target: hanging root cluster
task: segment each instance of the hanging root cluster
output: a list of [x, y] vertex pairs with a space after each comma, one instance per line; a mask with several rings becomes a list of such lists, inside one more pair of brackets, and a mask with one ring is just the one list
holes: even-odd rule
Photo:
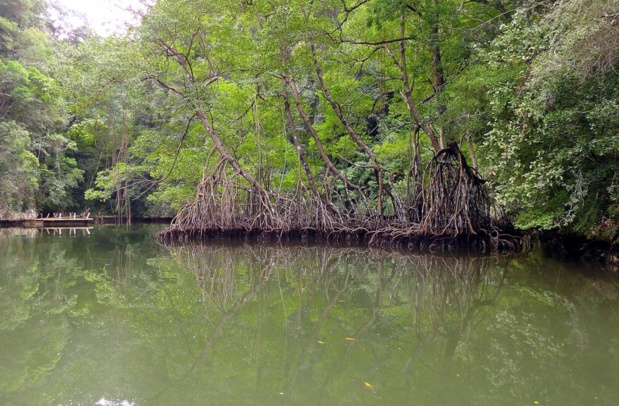
[[367, 205], [351, 209], [335, 200], [313, 193], [300, 183], [294, 193], [285, 194], [249, 186], [236, 175], [228, 175], [225, 162], [221, 162], [214, 171], [204, 176], [197, 189], [195, 200], [181, 209], [168, 229], [158, 234], [158, 241], [165, 243], [182, 242], [220, 238], [249, 238], [273, 240], [323, 240], [342, 243], [363, 243], [376, 247], [395, 248], [402, 247], [432, 252], [465, 249], [480, 252], [514, 252], [522, 249], [526, 239], [514, 231], [499, 210], [495, 209], [483, 180], [467, 163], [456, 143], [438, 152], [422, 172], [412, 174], [417, 188], [404, 199], [394, 199], [392, 189], [393, 209], [389, 216], [369, 209]]

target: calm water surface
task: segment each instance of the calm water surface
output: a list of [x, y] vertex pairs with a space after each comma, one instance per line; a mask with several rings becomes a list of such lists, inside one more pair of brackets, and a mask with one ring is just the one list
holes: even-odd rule
[[619, 279], [593, 266], [560, 264], [532, 255], [515, 259], [415, 256], [366, 250], [321, 247], [212, 244], [167, 248], [157, 245], [152, 238], [158, 227], [138, 226], [128, 228], [102, 227], [87, 231], [0, 230], [0, 405], [538, 405], [616, 405], [619, 397]]

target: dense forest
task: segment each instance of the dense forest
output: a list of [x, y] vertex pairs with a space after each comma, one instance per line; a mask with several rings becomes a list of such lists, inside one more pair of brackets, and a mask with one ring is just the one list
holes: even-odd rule
[[550, 230], [614, 242], [619, 232], [619, 0], [285, 0], [277, 1], [163, 0], [147, 2], [139, 24], [122, 35], [102, 38], [84, 26], [69, 26], [59, 5], [38, 0], [0, 0], [0, 220], [64, 211], [114, 214], [123, 217], [176, 217], [168, 235], [172, 238], [219, 230], [254, 232], [343, 232], [391, 241], [418, 235], [469, 237], [484, 234], [491, 240], [514, 230]]

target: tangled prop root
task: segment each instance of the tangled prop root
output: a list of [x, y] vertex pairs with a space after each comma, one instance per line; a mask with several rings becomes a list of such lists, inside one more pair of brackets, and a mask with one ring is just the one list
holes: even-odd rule
[[456, 143], [438, 152], [419, 177], [421, 184], [421, 191], [407, 201], [393, 216], [384, 216], [380, 213], [365, 212], [361, 215], [360, 210], [340, 210], [338, 205], [312, 195], [300, 185], [294, 194], [282, 194], [248, 188], [234, 176], [227, 178], [224, 163], [202, 180], [197, 189], [195, 200], [180, 210], [169, 228], [157, 235], [160, 242], [169, 243], [225, 237], [252, 237], [281, 240], [325, 239], [333, 242], [362, 243], [377, 247], [403, 247], [427, 251], [441, 251], [471, 248], [478, 252], [515, 251], [521, 250], [525, 242], [522, 236], [515, 234], [508, 223], [492, 215], [500, 212], [494, 209], [483, 180], [467, 163]]

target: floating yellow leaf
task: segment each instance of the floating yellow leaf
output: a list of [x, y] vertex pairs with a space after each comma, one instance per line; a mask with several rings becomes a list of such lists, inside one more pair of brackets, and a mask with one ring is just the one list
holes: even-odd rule
[[356, 341], [356, 339], [351, 337], [346, 337], [345, 339], [349, 341]]
[[317, 343], [323, 345], [326, 343], [320, 340], [318, 340]]
[[369, 382], [365, 381], [363, 383], [366, 387], [371, 388], [372, 388], [372, 386]]

